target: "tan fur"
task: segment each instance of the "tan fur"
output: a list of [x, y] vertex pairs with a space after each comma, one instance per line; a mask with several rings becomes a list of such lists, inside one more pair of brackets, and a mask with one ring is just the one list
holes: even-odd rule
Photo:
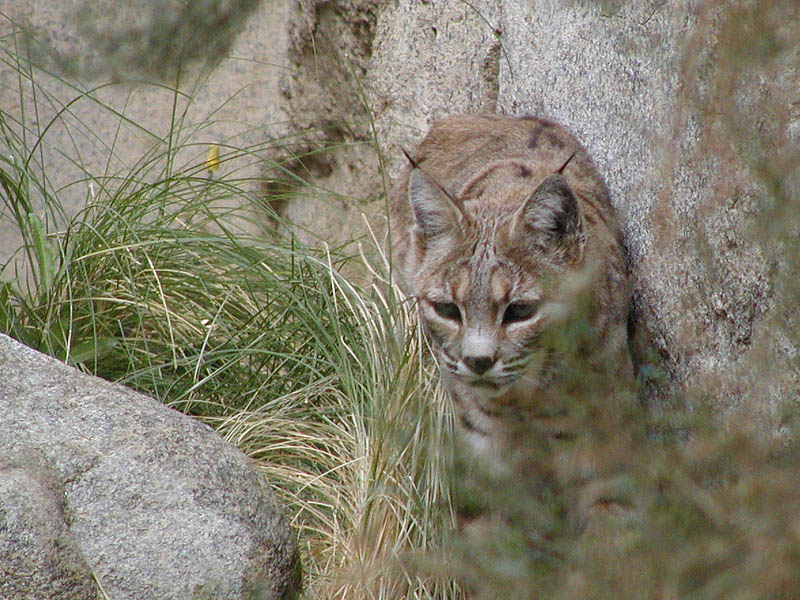
[[573, 274], [586, 279], [592, 305], [591, 324], [595, 341], [587, 363], [627, 390], [633, 377], [625, 339], [629, 293], [620, 233], [607, 188], [583, 147], [568, 130], [556, 123], [533, 117], [453, 116], [437, 122], [410, 156], [415, 166], [407, 165], [391, 193], [391, 252], [403, 290], [419, 299], [422, 319], [436, 353], [445, 384], [450, 391], [464, 432], [478, 453], [502, 458], [518, 440], [519, 423], [535, 422], [556, 434], [564, 430], [554, 382], [559, 376], [550, 349], [540, 341], [558, 327], [557, 306], [563, 306], [565, 283]]

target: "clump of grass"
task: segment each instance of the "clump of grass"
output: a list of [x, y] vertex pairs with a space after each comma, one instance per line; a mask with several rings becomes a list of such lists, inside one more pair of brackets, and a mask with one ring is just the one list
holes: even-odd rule
[[336, 289], [341, 309], [361, 315], [358, 337], [346, 342], [351, 361], [341, 362], [341, 370], [302, 389], [275, 398], [261, 406], [251, 407], [214, 422], [219, 431], [256, 459], [287, 500], [306, 549], [306, 567], [312, 574], [305, 594], [310, 598], [446, 598], [454, 590], [453, 583], [426, 577], [412, 567], [414, 555], [440, 543], [444, 533], [453, 527], [445, 469], [448, 462], [446, 436], [452, 425], [445, 401], [435, 384], [435, 376], [421, 359], [421, 337], [396, 334], [416, 327], [407, 307], [394, 305], [394, 290], [379, 278], [370, 290], [359, 290], [332, 271], [330, 285]]

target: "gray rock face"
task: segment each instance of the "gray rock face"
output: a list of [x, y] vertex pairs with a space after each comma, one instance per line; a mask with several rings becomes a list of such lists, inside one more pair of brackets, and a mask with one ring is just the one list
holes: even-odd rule
[[299, 586], [296, 541], [270, 488], [248, 459], [206, 426], [134, 391], [80, 373], [0, 335], [0, 407], [4, 416], [0, 425], [0, 500], [3, 521], [0, 525], [0, 590], [4, 599], [55, 598], [74, 599], [95, 598], [100, 585], [110, 599], [293, 598]]
[[69, 530], [64, 505], [65, 490], [57, 475], [47, 464], [40, 451], [30, 450], [13, 456], [3, 456], [0, 460], [0, 558], [0, 597], [12, 599], [23, 598], [36, 598], [58, 600], [97, 598], [97, 588], [88, 565], [84, 560], [79, 547]]

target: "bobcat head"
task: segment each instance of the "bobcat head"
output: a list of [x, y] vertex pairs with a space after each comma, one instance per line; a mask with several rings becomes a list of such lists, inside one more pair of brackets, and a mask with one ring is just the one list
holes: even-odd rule
[[547, 172], [513, 160], [496, 162], [465, 184], [457, 196], [412, 162], [407, 189], [412, 218], [404, 272], [408, 291], [418, 297], [424, 326], [436, 349], [443, 374], [450, 383], [457, 382], [484, 398], [498, 397], [511, 388], [538, 386], [548, 350], [539, 346], [540, 337], [551, 322], [550, 302], [566, 272], [577, 269], [583, 259], [585, 238], [581, 206], [563, 174], [571, 156], [559, 170]]

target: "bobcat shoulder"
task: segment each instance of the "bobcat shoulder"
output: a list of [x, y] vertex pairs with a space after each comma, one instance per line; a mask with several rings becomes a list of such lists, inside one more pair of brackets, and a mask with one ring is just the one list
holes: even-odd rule
[[436, 354], [443, 379], [453, 399], [460, 427], [478, 453], [503, 456], [513, 444], [519, 424], [537, 422], [557, 435], [564, 426], [553, 409], [559, 374], [548, 338], [559, 325], [550, 309], [564, 291], [564, 283], [572, 274], [589, 273], [588, 292], [593, 307], [589, 318], [594, 341], [588, 362], [610, 380], [628, 387], [632, 377], [626, 330], [629, 296], [621, 234], [605, 183], [584, 148], [565, 127], [539, 117], [452, 116], [437, 122], [410, 156], [410, 163], [395, 183], [391, 195], [391, 252], [403, 291], [418, 298], [422, 322]]

